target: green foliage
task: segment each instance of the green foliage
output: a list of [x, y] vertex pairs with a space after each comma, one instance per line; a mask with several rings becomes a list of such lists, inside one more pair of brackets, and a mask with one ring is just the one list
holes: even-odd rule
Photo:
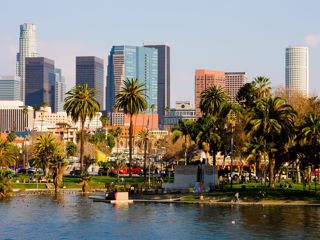
[[68, 141], [66, 144], [66, 150], [67, 156], [74, 156], [76, 153], [78, 149], [77, 150], [77, 145], [73, 142], [72, 141]]
[[227, 97], [223, 90], [220, 86], [215, 85], [210, 87], [203, 92], [201, 93], [200, 108], [203, 114], [206, 115], [210, 115], [215, 116], [220, 113], [220, 112], [224, 105], [227, 101]]
[[7, 167], [15, 165], [18, 157], [20, 153], [19, 154], [19, 149], [16, 144], [8, 142], [4, 142], [0, 137], [0, 166], [4, 166]]
[[64, 105], [64, 109], [67, 113], [67, 115], [71, 117], [74, 122], [80, 121], [81, 125], [80, 148], [80, 158], [81, 170], [83, 173], [84, 167], [84, 124], [87, 117], [90, 121], [100, 109], [100, 106], [98, 102], [94, 97], [95, 93], [95, 89], [89, 88], [87, 84], [82, 85], [78, 85], [67, 92]]
[[11, 191], [12, 191], [11, 186], [11, 182], [12, 176], [9, 172], [4, 170], [0, 170], [0, 198], [2, 198], [8, 196]]
[[144, 83], [138, 83], [138, 79], [134, 78], [124, 81], [124, 85], [121, 89], [120, 93], [116, 95], [115, 100], [114, 109], [118, 111], [122, 111], [126, 114], [130, 115], [129, 141], [129, 173], [131, 177], [132, 175], [131, 169], [133, 144], [132, 140], [133, 136], [133, 123], [132, 119], [133, 115], [137, 114], [146, 110], [147, 108], [147, 103], [145, 93]]
[[16, 138], [16, 133], [14, 132], [10, 132], [7, 136], [7, 141], [10, 142], [14, 142], [14, 141]]

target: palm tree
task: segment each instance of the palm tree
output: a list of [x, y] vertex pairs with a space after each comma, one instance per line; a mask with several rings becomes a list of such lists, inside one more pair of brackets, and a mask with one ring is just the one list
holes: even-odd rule
[[210, 115], [215, 116], [219, 113], [226, 102], [227, 98], [227, 97], [223, 90], [220, 86], [215, 85], [210, 87], [201, 93], [200, 108], [203, 114], [206, 115]]
[[224, 129], [224, 123], [216, 117], [210, 116], [204, 116], [198, 119], [198, 130], [197, 141], [201, 147], [203, 143], [207, 143], [210, 145], [210, 149], [212, 153], [213, 159], [213, 165], [216, 165], [216, 156], [219, 151], [221, 145], [222, 139], [222, 135], [221, 133]]
[[99, 120], [101, 121], [103, 129], [104, 128], [106, 128], [110, 123], [110, 122], [109, 118], [103, 115], [102, 115]]
[[42, 169], [46, 176], [46, 171], [49, 167], [49, 162], [54, 154], [56, 150], [56, 144], [57, 146], [56, 140], [52, 135], [48, 134], [43, 134], [45, 135], [41, 135], [36, 138], [36, 142], [34, 146], [33, 153], [33, 158], [32, 163], [31, 165]]
[[116, 139], [117, 153], [116, 165], [117, 169], [117, 179], [119, 182], [119, 168], [120, 170], [119, 164], [120, 166], [119, 161], [119, 146], [120, 138], [122, 135], [122, 128], [118, 127], [114, 129], [110, 129], [109, 132], [109, 134], [113, 136]]
[[53, 181], [55, 188], [55, 192], [58, 192], [59, 186], [62, 181], [63, 175], [65, 168], [68, 164], [65, 160], [65, 155], [62, 147], [55, 141], [54, 144], [52, 154], [50, 157], [49, 162], [49, 168], [52, 172], [53, 176]]
[[153, 130], [153, 116], [155, 108], [155, 104], [151, 104], [150, 108], [152, 113], [151, 126], [151, 130]]
[[[245, 129], [249, 137], [260, 136], [264, 137], [267, 145], [275, 144], [277, 150], [277, 145], [283, 145], [288, 142], [294, 133], [294, 127], [295, 129], [294, 121], [296, 114], [291, 105], [287, 104], [283, 98], [277, 97], [273, 98], [268, 98], [258, 99], [254, 108], [248, 113]], [[274, 177], [275, 163], [274, 154], [268, 149], [269, 165], [269, 184], [271, 188], [275, 188], [274, 181]]]
[[19, 155], [19, 151], [16, 145], [15, 145], [11, 143], [3, 141], [0, 137], [0, 166], [6, 166], [4, 167], [14, 166]]
[[270, 97], [271, 95], [271, 90], [270, 83], [271, 85], [270, 79], [264, 76], [259, 76], [255, 78], [254, 79], [253, 83], [254, 85], [256, 90], [257, 98], [261, 98]]
[[[144, 148], [144, 163], [143, 167], [144, 171], [144, 183], [146, 183], [146, 170], [147, 154], [148, 142], [150, 135], [149, 137], [149, 132], [146, 128], [146, 130], [141, 130], [139, 133], [139, 137], [142, 141]], [[150, 162], [149, 163], [150, 165]]]
[[319, 163], [320, 155], [320, 118], [318, 115], [314, 114], [310, 114], [306, 116], [305, 116], [302, 123], [298, 128], [298, 133], [297, 138], [299, 147], [300, 157], [300, 163], [302, 166], [302, 168], [304, 168], [311, 165], [311, 164], [316, 165], [320, 164]]
[[187, 152], [188, 148], [187, 143], [188, 137], [190, 140], [193, 133], [194, 125], [195, 124], [193, 121], [189, 120], [185, 120], [183, 121], [179, 121], [178, 125], [173, 127], [172, 130], [172, 141], [173, 143], [177, 142], [179, 138], [184, 138], [184, 151], [185, 161], [185, 165], [187, 165], [188, 159]]
[[130, 178], [132, 175], [131, 167], [132, 163], [132, 157], [133, 141], [132, 143], [133, 135], [133, 116], [138, 113], [146, 110], [147, 106], [146, 98], [145, 93], [146, 89], [144, 87], [145, 83], [138, 83], [138, 79], [134, 78], [125, 80], [124, 85], [121, 89], [120, 93], [116, 95], [115, 100], [114, 108], [118, 111], [122, 111], [126, 114], [129, 114], [130, 118], [129, 137], [129, 172]]
[[67, 113], [68, 116], [71, 116], [73, 121], [76, 122], [80, 121], [81, 134], [80, 137], [80, 157], [81, 173], [84, 174], [84, 143], [85, 133], [84, 129], [85, 121], [87, 118], [91, 120], [99, 110], [100, 106], [98, 102], [94, 97], [95, 89], [89, 88], [87, 84], [82, 85], [78, 85], [67, 92], [64, 105], [64, 109]]

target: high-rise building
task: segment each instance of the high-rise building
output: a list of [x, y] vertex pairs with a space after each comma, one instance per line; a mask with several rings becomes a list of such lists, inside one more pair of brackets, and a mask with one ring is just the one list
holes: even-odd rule
[[201, 117], [200, 103], [201, 97], [201, 93], [210, 87], [214, 85], [216, 85], [222, 87], [225, 91], [226, 89], [226, 83], [225, 78], [226, 80], [225, 72], [221, 71], [216, 71], [200, 69], [195, 71], [195, 108], [196, 116], [197, 118]]
[[308, 51], [308, 47], [286, 47], [285, 64], [285, 84], [287, 93], [289, 98], [296, 94], [300, 94], [306, 97], [310, 96], [309, 95], [309, 68]]
[[66, 89], [65, 79], [62, 75], [61, 69], [56, 69], [58, 68], [54, 69], [55, 83], [55, 88], [54, 86], [55, 94], [54, 106], [53, 111], [55, 112], [59, 112], [63, 111], [64, 100]]
[[170, 46], [169, 46], [165, 44], [155, 44], [149, 43], [151, 44], [144, 44], [144, 46], [150, 48], [154, 48], [158, 50], [158, 105], [159, 123], [159, 127], [162, 128], [164, 123], [165, 111], [166, 107], [170, 108]]
[[2, 101], [6, 100], [7, 101], [20, 101], [20, 81], [19, 77], [13, 76], [0, 76], [0, 100]]
[[39, 108], [46, 101], [47, 105], [54, 108], [55, 96], [55, 92], [54, 87], [55, 83], [54, 66], [54, 61], [43, 57], [29, 57], [25, 59], [26, 65], [25, 97], [26, 95], [25, 101], [26, 105], [32, 106], [37, 105]]
[[107, 112], [113, 112], [113, 106], [115, 102], [115, 97], [120, 91], [125, 79], [137, 78], [139, 83], [144, 83], [146, 91], [145, 93], [148, 106], [147, 113], [151, 113], [150, 105], [155, 104], [154, 113], [158, 113], [158, 50], [154, 48], [150, 48], [124, 45], [125, 46], [113, 46], [108, 57], [108, 63], [107, 84], [106, 93], [107, 91], [106, 106]]
[[16, 62], [16, 75], [20, 77], [20, 100], [24, 102], [25, 102], [25, 58], [28, 57], [35, 57], [37, 56], [36, 35], [36, 28], [34, 24], [29, 23], [25, 23], [21, 25], [20, 26], [20, 30], [19, 49], [19, 53], [17, 53]]
[[225, 75], [226, 81], [226, 85], [227, 93], [229, 96], [231, 101], [234, 102], [236, 99], [237, 94], [239, 90], [244, 84], [247, 80], [247, 76], [245, 72], [226, 72]]
[[76, 84], [82, 84], [80, 85], [87, 84], [90, 88], [94, 88], [96, 92], [95, 93], [95, 97], [99, 103], [100, 105], [100, 109], [104, 111], [104, 102], [105, 104], [104, 98], [105, 94], [104, 93], [105, 88], [104, 81], [104, 60], [96, 57], [94, 56], [77, 56], [76, 59]]
[[0, 131], [2, 132], [9, 131], [7, 132], [13, 131], [17, 132], [16, 131], [20, 132], [28, 130], [31, 130], [33, 127], [33, 108], [29, 106], [24, 106], [24, 103], [21, 101], [0, 101]]

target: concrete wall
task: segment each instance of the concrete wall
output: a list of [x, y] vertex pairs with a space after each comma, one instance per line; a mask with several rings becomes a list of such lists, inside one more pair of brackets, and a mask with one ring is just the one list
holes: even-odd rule
[[[197, 178], [198, 174], [198, 166], [196, 165], [177, 165], [175, 168], [175, 172], [174, 183], [167, 183], [163, 184], [163, 187], [167, 189], [178, 189], [185, 190], [194, 187], [199, 179]], [[203, 187], [205, 188], [209, 188], [210, 186], [214, 186], [218, 185], [218, 173], [217, 168], [209, 165], [202, 165], [202, 179], [199, 180], [203, 182]]]

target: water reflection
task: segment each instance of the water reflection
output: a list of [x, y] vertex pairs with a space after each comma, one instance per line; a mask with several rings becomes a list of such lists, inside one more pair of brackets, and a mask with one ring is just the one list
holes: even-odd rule
[[309, 239], [317, 238], [320, 232], [319, 223], [320, 211], [319, 207], [283, 206], [218, 206], [196, 205], [162, 204], [150, 204], [140, 203], [116, 205], [92, 202], [87, 196], [67, 194], [51, 195], [35, 195], [21, 196], [8, 200], [0, 201], [0, 239], [30, 239], [34, 238], [43, 239], [126, 239], [217, 239], [225, 238], [250, 239], [262, 238], [267, 239], [300, 238]]

